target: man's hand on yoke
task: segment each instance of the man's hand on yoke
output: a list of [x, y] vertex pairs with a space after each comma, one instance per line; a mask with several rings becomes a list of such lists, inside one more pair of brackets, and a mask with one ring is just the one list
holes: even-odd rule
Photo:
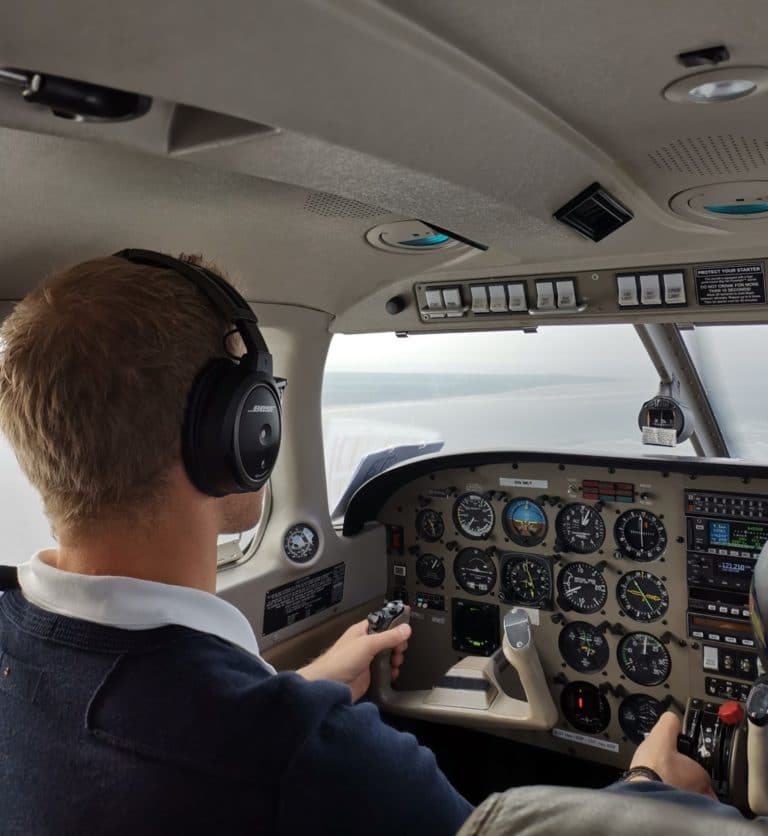
[[351, 687], [353, 701], [359, 700], [368, 689], [371, 679], [370, 666], [376, 656], [382, 652], [391, 651], [391, 677], [393, 682], [398, 676], [400, 667], [403, 663], [408, 641], [412, 631], [410, 625], [404, 624], [380, 633], [368, 634], [368, 621], [364, 620], [353, 625], [345, 631], [335, 644], [314, 661], [296, 672], [309, 681], [328, 679], [340, 682]]

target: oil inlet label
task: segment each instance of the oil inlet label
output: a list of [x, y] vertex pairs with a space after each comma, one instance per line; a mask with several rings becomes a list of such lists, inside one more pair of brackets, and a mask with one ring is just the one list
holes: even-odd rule
[[729, 305], [749, 305], [762, 304], [766, 302], [763, 265], [759, 263], [748, 264], [709, 266], [696, 268], [694, 272], [697, 297], [699, 304], [706, 306]]
[[343, 598], [345, 563], [340, 563], [332, 567], [283, 585], [267, 592], [265, 599], [263, 634], [267, 635], [287, 626], [291, 625], [332, 607], [340, 602]]
[[553, 736], [570, 742], [581, 744], [608, 751], [618, 753], [619, 751], [619, 745], [608, 740], [600, 739], [577, 733], [555, 728], [551, 731]]

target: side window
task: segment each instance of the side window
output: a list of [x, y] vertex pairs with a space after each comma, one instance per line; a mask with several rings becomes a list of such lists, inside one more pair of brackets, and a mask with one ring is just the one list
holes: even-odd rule
[[44, 513], [42, 501], [21, 470], [12, 449], [5, 438], [0, 435], [0, 529], [3, 533], [0, 564], [15, 565], [28, 561], [36, 551], [55, 545], [49, 523]]

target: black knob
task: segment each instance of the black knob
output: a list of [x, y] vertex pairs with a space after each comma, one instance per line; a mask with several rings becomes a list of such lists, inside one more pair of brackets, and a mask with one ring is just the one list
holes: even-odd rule
[[558, 613], [551, 614], [551, 621], [556, 624], [565, 623], [565, 620], [562, 614]]
[[408, 548], [408, 553], [412, 555], [416, 556], [420, 555], [421, 551], [420, 547], [418, 545], [414, 545]]
[[484, 553], [488, 557], [495, 557], [498, 551], [496, 547], [495, 546], [491, 546], [487, 548], [486, 548]]
[[418, 503], [419, 507], [423, 508], [429, 505], [432, 501], [430, 497], [419, 496]]
[[452, 551], [456, 550], [457, 546], [458, 545], [456, 541], [450, 541], [445, 544], [445, 548], [450, 551]]
[[599, 571], [602, 572], [608, 565], [608, 561], [604, 560], [602, 560], [595, 564], [595, 568]]
[[404, 298], [398, 295], [391, 298], [387, 301], [385, 307], [388, 314], [392, 315], [396, 315], [402, 312], [406, 306], [406, 302]]

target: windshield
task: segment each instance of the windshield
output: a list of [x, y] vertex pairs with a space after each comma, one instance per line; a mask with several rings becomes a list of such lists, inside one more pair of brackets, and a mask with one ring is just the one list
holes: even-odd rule
[[333, 338], [326, 366], [323, 391], [323, 427], [329, 503], [332, 512], [364, 455], [399, 445], [440, 444], [444, 453], [497, 449], [518, 450], [562, 450], [633, 455], [677, 454], [696, 455], [690, 441], [673, 449], [643, 446], [636, 419], [643, 403], [658, 392], [659, 377], [632, 325], [581, 326], [541, 326], [536, 333], [511, 332], [428, 334], [399, 338], [392, 334], [338, 335]]
[[768, 346], [768, 324], [747, 325], [725, 325], [696, 326], [695, 330], [682, 331], [684, 340], [701, 378], [732, 456], [753, 460], [768, 461], [768, 386], [764, 384], [763, 367]]

